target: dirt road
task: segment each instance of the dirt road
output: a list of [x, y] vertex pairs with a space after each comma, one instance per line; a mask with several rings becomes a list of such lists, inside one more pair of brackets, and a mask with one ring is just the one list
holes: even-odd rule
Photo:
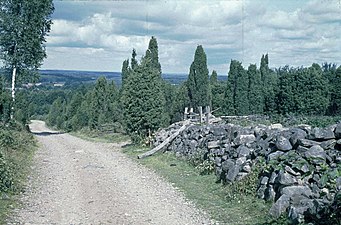
[[126, 224], [156, 224], [160, 225], [167, 224], [209, 224], [210, 222], [203, 214], [197, 210], [174, 188], [153, 172], [131, 160], [121, 153], [119, 144], [95, 143], [83, 140], [68, 134], [63, 134], [47, 129], [43, 121], [32, 121], [30, 128], [37, 138], [40, 146], [34, 159], [33, 170], [27, 189], [22, 199], [23, 207], [17, 210], [16, 216], [8, 221], [9, 224], [113, 224], [121, 225]]

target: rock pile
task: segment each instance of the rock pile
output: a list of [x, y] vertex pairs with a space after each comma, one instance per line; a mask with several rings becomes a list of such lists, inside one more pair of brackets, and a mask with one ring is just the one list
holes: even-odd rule
[[[224, 183], [231, 183], [242, 179], [250, 173], [255, 164], [261, 164], [263, 169], [259, 177], [259, 183], [257, 191], [258, 197], [274, 203], [270, 210], [270, 214], [275, 217], [279, 217], [282, 213], [287, 212], [290, 219], [295, 223], [303, 222], [305, 213], [316, 214], [323, 208], [331, 204], [336, 194], [341, 191], [341, 123], [324, 128], [313, 128], [307, 125], [302, 125], [292, 128], [283, 128], [279, 123], [269, 126], [259, 125], [255, 127], [242, 127], [231, 124], [209, 125], [202, 126], [191, 125], [169, 144], [167, 150], [189, 158], [200, 151], [204, 159], [214, 162], [215, 170], [218, 180]], [[180, 124], [176, 124], [157, 135], [155, 144], [160, 143], [175, 131]]]

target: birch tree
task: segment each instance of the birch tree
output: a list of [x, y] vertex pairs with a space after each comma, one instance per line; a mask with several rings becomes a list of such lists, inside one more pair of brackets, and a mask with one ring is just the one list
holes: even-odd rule
[[[50, 31], [52, 22], [51, 18], [54, 8], [52, 0], [0, 0], [0, 58], [6, 71], [11, 71], [12, 76], [11, 83], [11, 94], [13, 103], [15, 102], [15, 87], [18, 76], [26, 79], [37, 73], [38, 68], [40, 67], [46, 55], [45, 44], [47, 35]], [[13, 118], [13, 107], [14, 103], [12, 107], [11, 117]]]

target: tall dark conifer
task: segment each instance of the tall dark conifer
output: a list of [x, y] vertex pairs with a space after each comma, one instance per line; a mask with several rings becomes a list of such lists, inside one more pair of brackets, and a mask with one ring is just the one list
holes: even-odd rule
[[158, 49], [158, 45], [157, 41], [155, 37], [152, 37], [149, 43], [148, 48], [146, 52], [146, 58], [150, 58], [152, 67], [156, 69], [160, 74], [160, 76], [162, 72], [161, 69], [161, 64], [159, 62]]
[[123, 88], [126, 81], [129, 75], [129, 60], [127, 59], [128, 60], [124, 60], [122, 66], [121, 74], [122, 84], [122, 88]]
[[134, 50], [133, 48], [132, 53], [131, 66], [131, 70], [135, 70], [138, 64], [136, 57], [137, 56], [135, 48]]
[[262, 55], [260, 66], [260, 69], [262, 81], [263, 88], [264, 104], [264, 112], [268, 114], [274, 113], [276, 110], [276, 106], [275, 99], [276, 95], [277, 77], [275, 73], [271, 70], [269, 68], [269, 63], [268, 54], [264, 55], [266, 56]]
[[[167, 115], [165, 112], [165, 100], [163, 87], [164, 87], [161, 75], [161, 67], [156, 64], [157, 58], [159, 57], [152, 53], [157, 53], [157, 46], [153, 45], [158, 43], [152, 38], [150, 45], [154, 47], [147, 50], [145, 58], [143, 57], [140, 64], [136, 63], [136, 67], [131, 72], [125, 84], [125, 87], [123, 91], [121, 100], [123, 107], [124, 118], [128, 132], [134, 137], [144, 137], [148, 135], [149, 131], [153, 132], [159, 128], [167, 124], [168, 120]], [[138, 138], [133, 140], [138, 141]]]
[[249, 110], [251, 114], [261, 114], [263, 113], [264, 105], [264, 99], [262, 89], [261, 75], [260, 72], [255, 64], [251, 64], [248, 68], [248, 72], [247, 70], [249, 81], [249, 89], [248, 93], [249, 105]]
[[247, 73], [240, 62], [235, 60], [231, 60], [230, 68], [228, 76], [228, 82], [230, 86], [232, 89], [233, 106], [235, 111], [235, 114], [240, 115], [245, 115], [249, 113], [249, 106], [248, 93], [249, 81]]
[[189, 97], [191, 104], [191, 106], [195, 108], [199, 106], [206, 106], [210, 105], [210, 93], [209, 74], [207, 66], [207, 59], [203, 48], [200, 44], [195, 51], [194, 61], [191, 63], [189, 75], [187, 82]]

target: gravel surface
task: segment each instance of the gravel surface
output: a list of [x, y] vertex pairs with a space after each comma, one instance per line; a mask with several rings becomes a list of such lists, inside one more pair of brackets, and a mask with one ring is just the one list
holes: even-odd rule
[[160, 225], [167, 224], [211, 224], [206, 214], [198, 210], [189, 202], [185, 199], [182, 193], [158, 176], [152, 171], [138, 164], [120, 152], [121, 144], [108, 143], [94, 143], [66, 134], [62, 134], [48, 129], [43, 121], [32, 121], [30, 127], [39, 142], [39, 149], [36, 153], [30, 178], [26, 190], [21, 199], [23, 208], [17, 209], [8, 224], [116, 224], [120, 225], [127, 224], [156, 224]]

